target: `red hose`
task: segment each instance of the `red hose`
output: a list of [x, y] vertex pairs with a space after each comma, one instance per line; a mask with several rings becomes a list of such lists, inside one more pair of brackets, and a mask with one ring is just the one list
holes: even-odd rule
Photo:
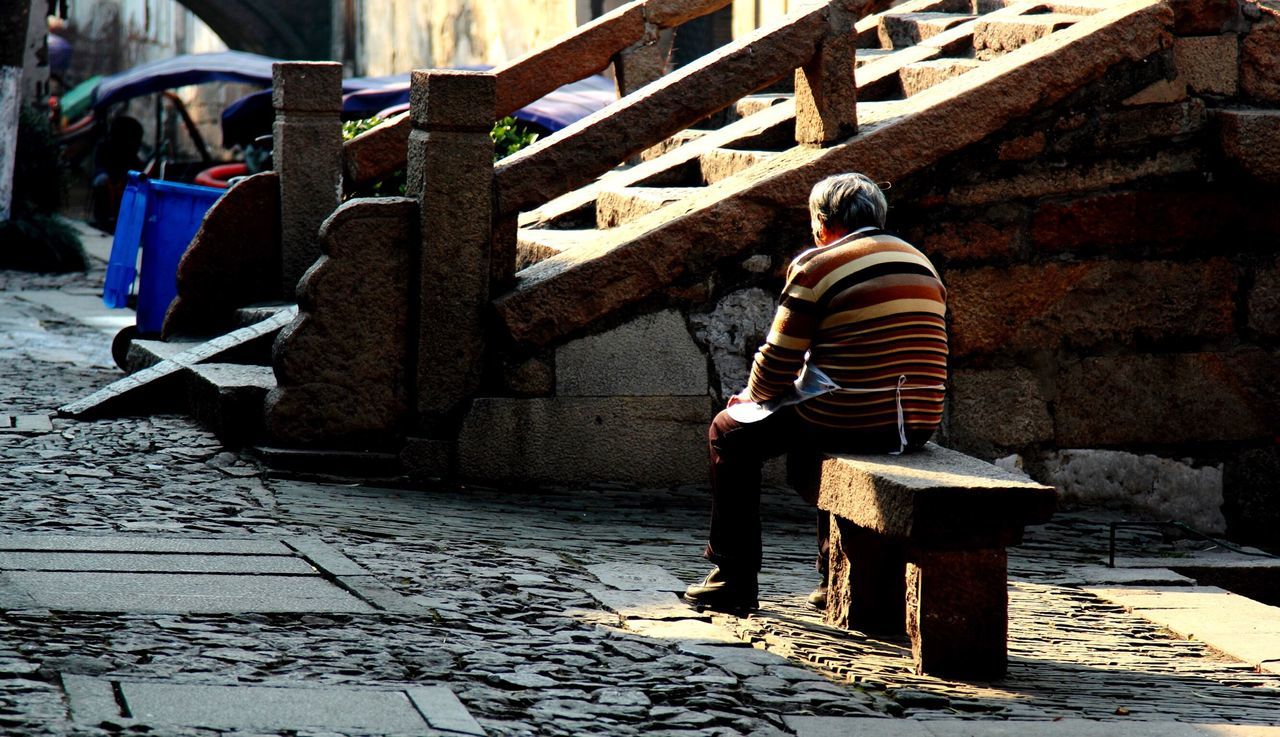
[[228, 180], [237, 176], [242, 176], [248, 173], [247, 165], [243, 163], [233, 163], [214, 166], [204, 170], [197, 174], [194, 180], [194, 184], [219, 188], [229, 188]]

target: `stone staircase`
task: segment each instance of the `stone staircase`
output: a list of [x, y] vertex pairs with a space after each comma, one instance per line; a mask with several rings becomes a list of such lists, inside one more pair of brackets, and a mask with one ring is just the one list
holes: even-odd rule
[[[718, 129], [689, 128], [643, 153], [644, 164], [605, 174], [598, 182], [554, 200], [521, 216], [518, 263], [523, 267], [596, 240], [602, 232], [653, 212], [697, 197], [703, 188], [744, 172], [795, 147], [793, 94], [754, 94], [733, 104], [728, 125]], [[979, 68], [986, 63], [1042, 39], [1115, 5], [1107, 0], [1078, 0], [1074, 2], [1016, 2], [1012, 0], [911, 0], [888, 11], [863, 18], [856, 24], [856, 65], [859, 117], [875, 120], [891, 105]]]
[[[1145, 262], [1174, 247], [1152, 244], [1113, 256], [1097, 246], [1139, 227], [1169, 241], [1196, 230], [1197, 199], [1175, 190], [1212, 172], [1273, 186], [1280, 180], [1268, 152], [1280, 115], [1256, 107], [1266, 93], [1243, 92], [1248, 73], [1222, 81], [1255, 45], [1235, 3], [1218, 0], [910, 0], [887, 10], [841, 0], [810, 8], [668, 76], [633, 90], [615, 105], [489, 168], [472, 165], [487, 144], [485, 103], [470, 111], [451, 100], [513, 94], [502, 73], [461, 78], [421, 72], [414, 113], [349, 143], [342, 164], [350, 183], [408, 166], [411, 197], [352, 200], [341, 205], [319, 231], [323, 255], [298, 285], [299, 316], [276, 338], [271, 373], [216, 369], [198, 372], [204, 397], [232, 396], [240, 387], [265, 400], [259, 440], [300, 449], [370, 448], [395, 455], [415, 473], [501, 481], [621, 480], [663, 484], [702, 479], [704, 424], [758, 342], [747, 325], [770, 310], [780, 267], [809, 238], [805, 198], [814, 181], [854, 169], [891, 184], [892, 222], [927, 248], [952, 287], [955, 342], [953, 421], [964, 423], [966, 450], [1037, 448], [1055, 441], [1053, 423], [1075, 422], [1060, 433], [1075, 447], [1087, 447], [1088, 398], [1063, 396], [1054, 415], [1040, 396], [1082, 385], [1076, 375], [1098, 359], [1144, 367], [1170, 361], [1191, 376], [1205, 360], [1197, 355], [1149, 356], [1150, 345], [1208, 345], [1206, 314], [1252, 314], [1256, 291], [1275, 281], [1249, 245], [1239, 264], [1201, 264], [1199, 250], [1179, 251], [1187, 266]], [[1174, 279], [1176, 292], [1199, 295], [1191, 317], [1148, 325], [1127, 313], [1102, 333], [1136, 330], [1132, 344], [1101, 344], [1073, 313], [999, 354], [1012, 329], [1045, 319], [1016, 296], [1043, 291], [1069, 299], [1095, 268], [1100, 278]], [[1212, 192], [1207, 199], [1248, 238], [1280, 230], [1248, 196]], [[190, 278], [210, 292], [253, 302], [252, 275], [223, 259], [216, 279]], [[260, 269], [264, 253], [230, 237], [235, 209], [229, 205], [203, 258], [222, 248]], [[856, 91], [833, 94], [838, 61], [856, 66]], [[244, 208], [276, 185], [273, 174], [242, 184]], [[609, 36], [636, 6], [632, 4], [577, 38]], [[1051, 378], [1041, 386], [1024, 367], [1055, 355]], [[1247, 316], [1246, 348], [1275, 331]], [[1255, 354], [1219, 358], [1236, 373], [1253, 370]], [[1101, 285], [1079, 304], [1125, 302]], [[589, 53], [589, 67], [615, 56], [609, 45]], [[1120, 358], [1071, 353], [1080, 347], [1117, 352]]]

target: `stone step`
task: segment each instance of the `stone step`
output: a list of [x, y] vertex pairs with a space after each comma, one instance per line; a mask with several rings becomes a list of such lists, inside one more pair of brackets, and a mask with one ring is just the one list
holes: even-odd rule
[[738, 118], [745, 118], [769, 107], [793, 99], [791, 94], [759, 94], [745, 97], [734, 104], [734, 111]]
[[878, 30], [881, 47], [894, 49], [908, 47], [941, 33], [957, 25], [973, 20], [975, 16], [970, 14], [931, 12], [919, 12], [917, 13], [887, 13], [881, 16]]
[[518, 233], [517, 244], [517, 271], [565, 251], [589, 242], [600, 234], [597, 229], [547, 229], [521, 228]]
[[904, 96], [908, 97], [977, 68], [981, 63], [974, 59], [940, 58], [915, 63], [904, 66], [899, 72]]
[[709, 185], [736, 174], [756, 164], [776, 156], [778, 152], [768, 151], [744, 150], [718, 148], [704, 153], [699, 157], [700, 177], [703, 184]]
[[[1115, 0], [1049, 0], [1045, 2], [1035, 3], [1034, 12], [1027, 15], [1034, 15], [1038, 13], [1061, 13], [1079, 15], [1093, 15], [1115, 6]], [[1025, 0], [974, 0], [975, 10], [979, 15], [1016, 6], [1025, 2]]]
[[272, 367], [266, 366], [225, 363], [205, 363], [189, 367], [187, 385], [190, 413], [206, 427], [213, 431], [222, 442], [232, 445], [239, 445], [258, 439], [263, 430], [263, 403], [268, 392], [277, 385]]
[[974, 30], [973, 41], [975, 57], [981, 60], [988, 60], [1016, 50], [1023, 46], [1046, 37], [1056, 31], [1070, 26], [1079, 20], [1079, 16], [1062, 13], [1048, 13], [1035, 15], [1009, 16], [997, 18], [985, 18], [978, 21]]
[[268, 303], [256, 304], [238, 308], [235, 313], [235, 327], [244, 327], [261, 322], [289, 309], [292, 305], [281, 302], [276, 303]]
[[857, 48], [855, 55], [855, 69], [864, 66], [869, 63], [878, 61], [894, 53], [897, 49], [885, 48]]
[[691, 141], [696, 140], [706, 134], [705, 130], [690, 128], [675, 134], [669, 138], [641, 152], [640, 159], [644, 161], [655, 159]]
[[607, 190], [601, 193], [596, 203], [597, 227], [601, 229], [612, 228], [647, 214], [699, 191], [701, 187], [625, 187], [614, 190]]

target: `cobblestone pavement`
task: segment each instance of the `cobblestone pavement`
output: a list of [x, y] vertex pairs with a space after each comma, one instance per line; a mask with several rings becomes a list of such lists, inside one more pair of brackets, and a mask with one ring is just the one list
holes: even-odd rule
[[[688, 616], [661, 624], [625, 618], [598, 603], [605, 585], [587, 568], [610, 563], [653, 564], [686, 581], [699, 577], [707, 495], [697, 488], [642, 490], [606, 487], [533, 491], [445, 487], [413, 489], [268, 476], [248, 457], [228, 452], [184, 417], [158, 416], [86, 422], [54, 419], [51, 432], [0, 433], [0, 533], [283, 539], [304, 535], [319, 537], [417, 607], [413, 613], [114, 613], [26, 608], [0, 612], [0, 734], [84, 735], [148, 731], [127, 719], [87, 722], [73, 718], [61, 683], [66, 676], [89, 676], [121, 682], [383, 688], [447, 686], [490, 735], [790, 735], [785, 715], [908, 717], [920, 719], [1049, 720], [1062, 718], [1280, 724], [1280, 682], [1191, 642], [1169, 638], [1156, 627], [1073, 586], [1073, 570], [1105, 552], [1105, 525], [1095, 516], [1062, 515], [1011, 554], [1011, 666], [1008, 678], [992, 684], [949, 682], [912, 674], [906, 644], [827, 629], [803, 601], [817, 579], [812, 569], [812, 513], [781, 493], [766, 500], [767, 567], [762, 578], [762, 611], [750, 618]], [[0, 294], [0, 415], [47, 413], [119, 376], [106, 355], [104, 336], [5, 292]], [[94, 279], [0, 276], [5, 289], [85, 289]], [[242, 731], [172, 726], [151, 733], [212, 735]], [[1159, 541], [1132, 532], [1126, 542], [1154, 546]], [[335, 734], [276, 730], [266, 734]]]

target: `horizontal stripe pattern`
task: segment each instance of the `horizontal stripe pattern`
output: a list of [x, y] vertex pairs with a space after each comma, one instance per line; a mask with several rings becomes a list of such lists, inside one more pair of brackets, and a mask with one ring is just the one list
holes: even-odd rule
[[807, 351], [813, 363], [844, 388], [884, 388], [883, 392], [836, 392], [811, 399], [798, 407], [799, 414], [814, 424], [837, 429], [896, 428], [898, 420], [895, 390], [900, 375], [908, 378], [901, 394], [904, 422], [908, 430], [933, 430], [941, 422], [945, 393], [947, 374], [946, 290], [929, 260], [911, 244], [879, 231], [859, 234], [800, 254], [789, 266], [783, 297], [765, 344], [755, 354], [747, 390], [754, 401], [766, 401], [786, 393], [802, 368]]

